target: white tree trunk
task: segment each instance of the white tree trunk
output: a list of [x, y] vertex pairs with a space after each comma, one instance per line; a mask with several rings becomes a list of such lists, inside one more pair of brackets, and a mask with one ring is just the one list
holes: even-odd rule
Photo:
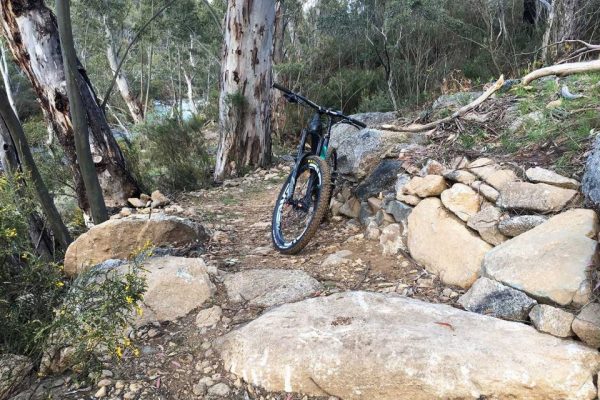
[[[121, 68], [117, 74], [116, 81], [117, 87], [121, 96], [125, 102], [128, 108], [134, 123], [139, 123], [144, 121], [144, 114], [141, 102], [139, 100], [135, 94], [131, 91], [127, 80]], [[119, 64], [116, 53], [111, 30], [105, 20], [104, 22], [106, 33], [107, 47], [106, 52], [110, 68], [113, 74], [118, 70]]]
[[271, 94], [273, 38], [275, 19], [275, 0], [254, 1], [250, 0], [229, 0], [225, 23], [225, 31], [221, 77], [221, 90], [219, 103], [220, 137], [214, 177], [217, 181], [234, 174], [241, 168], [248, 166], [265, 166], [270, 163], [271, 151]]
[[0, 43], [1, 62], [0, 63], [0, 72], [2, 75], [4, 86], [10, 105], [16, 115], [18, 116], [18, 114], [12, 92], [10, 81], [10, 77], [7, 60], [6, 50], [4, 44]]

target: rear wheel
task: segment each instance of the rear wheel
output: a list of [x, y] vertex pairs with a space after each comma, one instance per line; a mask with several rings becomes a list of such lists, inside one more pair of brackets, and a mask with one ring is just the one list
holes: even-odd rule
[[305, 247], [316, 232], [324, 216], [328, 209], [331, 190], [331, 179], [329, 167], [325, 161], [315, 156], [309, 156], [302, 161], [296, 173], [295, 183], [290, 175], [283, 186], [276, 202], [272, 220], [272, 238], [275, 248], [283, 254], [296, 254]]

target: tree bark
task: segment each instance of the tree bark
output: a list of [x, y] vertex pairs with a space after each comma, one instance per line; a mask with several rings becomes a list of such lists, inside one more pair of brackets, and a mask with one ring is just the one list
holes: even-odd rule
[[[282, 0], [277, 0], [275, 7], [275, 23], [273, 45], [273, 67], [284, 61], [284, 45], [285, 33], [284, 6]], [[281, 138], [286, 122], [286, 117], [285, 110], [286, 102], [281, 91], [277, 90], [272, 91], [272, 117], [271, 122], [272, 132]], [[273, 80], [286, 87], [286, 82], [283, 82], [274, 70], [273, 75]]]
[[90, 148], [88, 126], [86, 118], [86, 112], [80, 90], [85, 90], [85, 86], [80, 75], [77, 70], [77, 60], [72, 33], [69, 0], [58, 0], [56, 4], [57, 16], [61, 47], [70, 111], [74, 134], [74, 139], [78, 163], [84, 183], [92, 217], [94, 224], [100, 224], [108, 219], [108, 214], [97, 175], [95, 170], [93, 158]]
[[1, 72], [5, 90], [8, 98], [9, 103], [15, 114], [18, 118], [18, 114], [12, 91], [10, 80], [10, 75], [7, 60], [6, 50], [4, 44], [0, 43], [1, 62], [0, 63], [0, 72]]
[[579, 0], [553, 0], [551, 4], [546, 23], [546, 27], [543, 38], [542, 49], [542, 61], [549, 63], [556, 61], [560, 54], [558, 46], [552, 44], [570, 39], [576, 39], [577, 33], [577, 28], [576, 11], [578, 10]]
[[230, 0], [226, 15], [219, 106], [220, 138], [214, 175], [214, 180], [219, 181], [238, 172], [240, 168], [251, 166], [267, 166], [271, 160], [271, 96], [273, 37], [275, 18], [275, 0], [254, 1], [250, 0]]
[[116, 83], [119, 91], [128, 108], [134, 123], [139, 123], [144, 121], [144, 112], [141, 103], [135, 94], [130, 89], [127, 79], [124, 74], [122, 69], [118, 70], [119, 63], [117, 59], [112, 33], [106, 21], [106, 17], [104, 17], [104, 22], [106, 34], [107, 46], [106, 52], [110, 68], [113, 74], [116, 74]]
[[[62, 249], [66, 250], [71, 241], [71, 237], [58, 212], [43, 180], [38, 170], [32, 155], [21, 125], [9, 104], [5, 91], [0, 90], [0, 130], [2, 133], [4, 143], [2, 144], [6, 158], [3, 163], [6, 161], [6, 165], [12, 165], [16, 168], [20, 167], [22, 162], [23, 171], [32, 182], [41, 207], [49, 223], [50, 227]], [[39, 228], [39, 222], [35, 216], [30, 217], [30, 231], [34, 229], [35, 240], [40, 240], [41, 232], [36, 233]], [[14, 148], [12, 155], [9, 151]], [[42, 238], [47, 244], [47, 239]], [[4, 134], [8, 131], [8, 135]]]
[[[89, 211], [82, 175], [77, 163], [72, 123], [70, 116], [63, 62], [56, 20], [51, 10], [44, 5], [43, 0], [0, 0], [0, 9], [2, 28], [15, 61], [30, 81], [46, 118], [64, 151], [66, 159], [71, 169], [79, 205], [85, 212]], [[139, 191], [139, 187], [129, 172], [123, 155], [107, 123], [106, 118], [84, 69], [78, 64], [78, 69], [83, 87], [81, 93], [87, 114], [87, 121], [91, 134], [91, 145], [96, 170], [107, 206], [113, 207], [125, 205], [128, 197], [135, 196]]]

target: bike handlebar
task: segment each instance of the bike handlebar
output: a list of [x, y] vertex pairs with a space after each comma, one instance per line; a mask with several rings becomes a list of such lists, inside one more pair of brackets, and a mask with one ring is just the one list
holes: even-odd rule
[[276, 83], [273, 83], [272, 87], [279, 90], [283, 92], [288, 96], [289, 96], [288, 100], [292, 99], [297, 102], [298, 100], [310, 107], [315, 109], [320, 113], [328, 115], [334, 117], [339, 118], [345, 121], [361, 128], [365, 128], [368, 126], [362, 122], [336, 111], [322, 107], [313, 102], [306, 98]]

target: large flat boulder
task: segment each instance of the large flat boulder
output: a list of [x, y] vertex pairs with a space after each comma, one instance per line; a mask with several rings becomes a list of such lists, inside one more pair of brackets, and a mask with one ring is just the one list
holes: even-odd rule
[[[378, 164], [383, 154], [390, 153], [398, 154], [400, 149], [411, 144], [422, 142], [424, 137], [420, 134], [402, 133], [368, 128], [360, 130], [346, 124], [338, 124], [332, 128], [330, 144], [331, 148], [337, 151], [338, 171], [343, 177], [352, 181], [358, 181], [369, 175]], [[393, 121], [398, 118], [395, 112], [387, 113], [367, 113], [351, 115], [352, 117], [365, 123], [370, 127], [377, 126]]]
[[149, 243], [154, 246], [179, 246], [194, 243], [201, 243], [209, 238], [202, 226], [187, 219], [161, 214], [153, 214], [150, 218], [146, 215], [126, 217], [122, 219], [110, 220], [93, 227], [74, 241], [67, 250], [64, 261], [65, 273], [70, 276], [74, 276], [88, 268], [109, 259], [126, 259], [133, 253]]
[[575, 190], [567, 189], [543, 183], [511, 182], [504, 185], [500, 190], [500, 196], [497, 201], [497, 205], [506, 209], [534, 211], [542, 213], [558, 212], [565, 208], [576, 196], [578, 192]]
[[477, 279], [484, 255], [493, 247], [467, 228], [459, 219], [445, 209], [438, 198], [428, 198], [421, 201], [413, 210], [408, 219], [408, 248], [412, 257], [429, 271], [438, 275], [444, 283], [467, 288]]
[[234, 303], [243, 302], [247, 302], [252, 306], [268, 307], [301, 300], [309, 296], [322, 289], [321, 284], [305, 272], [300, 270], [266, 269], [255, 269], [242, 271], [238, 273], [228, 275], [224, 280], [224, 284], [230, 301]]
[[431, 304], [394, 295], [365, 292], [347, 292], [281, 306], [219, 339], [216, 346], [224, 361], [225, 368], [250, 383], [272, 391], [300, 392], [311, 395], [333, 396], [347, 400], [364, 399], [391, 400], [404, 399], [419, 400], [442, 399], [594, 399], [597, 393], [592, 380], [600, 367], [600, 353], [583, 345], [537, 332], [532, 327], [459, 310], [446, 305]]
[[496, 247], [485, 255], [482, 269], [485, 275], [512, 287], [523, 291], [536, 298], [564, 305], [573, 303], [580, 305], [589, 302], [591, 290], [590, 286], [589, 267], [595, 264], [598, 242], [594, 239], [598, 232], [598, 217], [594, 211], [583, 209], [573, 209], [553, 217], [544, 223]]

